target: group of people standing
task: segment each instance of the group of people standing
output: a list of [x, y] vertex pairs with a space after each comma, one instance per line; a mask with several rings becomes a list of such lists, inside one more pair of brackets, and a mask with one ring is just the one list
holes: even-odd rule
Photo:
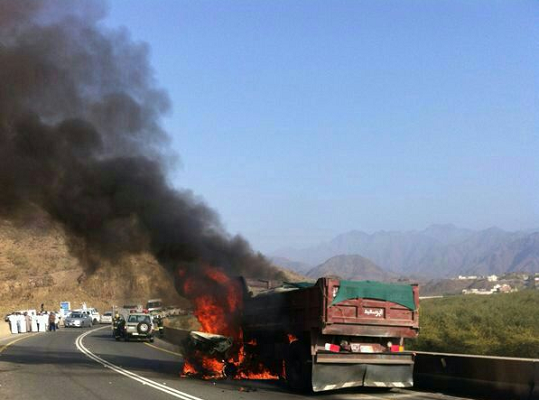
[[38, 314], [34, 312], [17, 312], [10, 314], [7, 318], [10, 325], [11, 334], [31, 332], [36, 332], [55, 331], [59, 327], [60, 317], [57, 313], [43, 311]]

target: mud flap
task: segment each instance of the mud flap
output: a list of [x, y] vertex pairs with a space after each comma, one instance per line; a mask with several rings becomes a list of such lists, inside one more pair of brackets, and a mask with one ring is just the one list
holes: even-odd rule
[[413, 365], [395, 365], [351, 364], [315, 364], [313, 365], [312, 378], [312, 388], [314, 392], [364, 386], [371, 387], [409, 387], [413, 386]]
[[413, 387], [413, 365], [368, 365], [364, 380], [364, 386], [369, 387], [388, 387], [386, 388], [397, 387], [403, 388], [405, 387]]
[[312, 388], [314, 392], [361, 386], [363, 386], [364, 379], [367, 368], [367, 364], [315, 364], [313, 365], [312, 378]]

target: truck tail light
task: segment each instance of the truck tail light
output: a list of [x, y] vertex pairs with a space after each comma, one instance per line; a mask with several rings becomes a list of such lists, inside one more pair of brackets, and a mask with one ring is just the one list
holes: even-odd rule
[[391, 345], [390, 350], [392, 352], [403, 352], [404, 350], [404, 346], [395, 345]]
[[339, 352], [340, 350], [340, 346], [334, 344], [326, 343], [325, 346], [325, 350], [328, 351], [335, 352]]

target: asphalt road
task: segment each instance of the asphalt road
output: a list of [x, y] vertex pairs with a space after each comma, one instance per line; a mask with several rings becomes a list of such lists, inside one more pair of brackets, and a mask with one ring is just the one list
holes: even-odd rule
[[3, 399], [32, 399], [49, 400], [68, 399], [87, 400], [104, 399], [108, 400], [167, 399], [201, 400], [256, 399], [273, 400], [309, 398], [319, 400], [375, 400], [386, 399], [453, 400], [458, 398], [432, 393], [424, 393], [408, 390], [394, 389], [389, 392], [360, 389], [320, 393], [308, 396], [291, 393], [276, 381], [206, 381], [178, 377], [183, 363], [180, 356], [140, 342], [116, 342], [111, 336], [110, 327], [99, 329], [62, 329], [56, 332], [41, 333], [18, 341], [6, 347], [0, 346], [0, 391]]

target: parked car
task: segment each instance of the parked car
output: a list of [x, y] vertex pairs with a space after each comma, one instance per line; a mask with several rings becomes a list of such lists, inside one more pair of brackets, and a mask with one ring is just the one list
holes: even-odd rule
[[82, 327], [80, 328], [88, 327], [92, 327], [92, 320], [89, 314], [84, 313], [80, 312], [72, 312], [70, 315], [65, 318], [64, 324], [66, 328], [71, 327]]
[[101, 317], [97, 309], [93, 308], [88, 308], [86, 309], [80, 309], [74, 310], [74, 312], [81, 313], [88, 315], [91, 319], [93, 324], [97, 324], [100, 323]]
[[100, 323], [103, 324], [110, 324], [112, 323], [113, 315], [112, 311], [108, 311], [101, 315]]
[[147, 339], [151, 342], [155, 341], [153, 336], [154, 332], [153, 325], [150, 314], [138, 313], [131, 313], [128, 317], [124, 327], [124, 331], [123, 334], [125, 341], [129, 341], [131, 339]]

